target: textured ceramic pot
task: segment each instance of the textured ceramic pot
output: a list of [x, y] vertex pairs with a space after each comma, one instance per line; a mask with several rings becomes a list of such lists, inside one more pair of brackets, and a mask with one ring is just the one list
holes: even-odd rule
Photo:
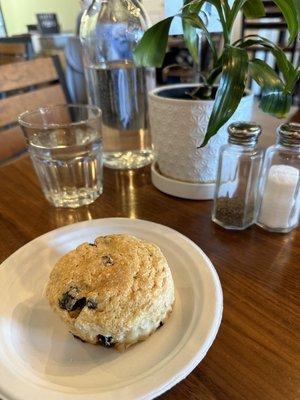
[[168, 177], [179, 180], [190, 182], [207, 183], [215, 181], [217, 169], [219, 148], [227, 142], [228, 135], [227, 130], [228, 125], [234, 121], [243, 120], [241, 121], [251, 121], [253, 102], [253, 95], [249, 93], [243, 97], [238, 108], [232, 117], [209, 142], [204, 148], [197, 148], [203, 141], [211, 112], [213, 107], [214, 100], [193, 100], [173, 98], [169, 95], [172, 91], [177, 92], [185, 88], [197, 87], [195, 84], [180, 84], [178, 85], [170, 85], [157, 88], [149, 93], [149, 107], [151, 131], [152, 139], [158, 165], [162, 174]]

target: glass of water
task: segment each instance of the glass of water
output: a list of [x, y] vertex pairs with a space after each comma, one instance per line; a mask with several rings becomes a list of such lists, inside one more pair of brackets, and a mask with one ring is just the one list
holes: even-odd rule
[[27, 141], [30, 155], [44, 193], [48, 201], [56, 207], [67, 207], [76, 208], [91, 203], [101, 195], [103, 189], [102, 182], [102, 150], [101, 111], [98, 107], [81, 105], [58, 105], [25, 112], [19, 116], [18, 120], [22, 128]]

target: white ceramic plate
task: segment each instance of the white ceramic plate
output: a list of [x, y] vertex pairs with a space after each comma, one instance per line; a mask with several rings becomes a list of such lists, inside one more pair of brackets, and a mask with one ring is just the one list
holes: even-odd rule
[[[176, 231], [161, 225], [141, 220], [121, 219], [112, 218], [88, 221], [64, 227], [45, 234], [24, 246], [6, 260], [0, 268], [0, 398], [11, 400], [116, 400], [151, 399], [163, 393], [188, 375], [203, 358], [215, 339], [222, 318], [222, 290], [216, 271], [207, 256], [190, 240]], [[168, 260], [174, 278], [176, 291], [176, 301], [173, 313], [167, 323], [148, 339], [120, 354], [113, 350], [80, 342], [69, 334], [57, 316], [53, 314], [43, 296], [43, 290], [51, 269], [60, 257], [84, 241], [92, 242], [99, 235], [125, 232], [153, 242], [160, 246]]]

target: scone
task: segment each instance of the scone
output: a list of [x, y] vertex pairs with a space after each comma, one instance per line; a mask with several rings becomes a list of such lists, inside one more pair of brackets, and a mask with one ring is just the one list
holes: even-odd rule
[[171, 272], [166, 259], [159, 248], [155, 245], [125, 234], [98, 237], [93, 244], [85, 243], [63, 256], [54, 267], [47, 285], [46, 294], [51, 307], [63, 320], [72, 334], [84, 341], [94, 344], [99, 344], [109, 347], [115, 346], [116, 350], [122, 350], [137, 342], [145, 339], [164, 323], [172, 310], [174, 299], [174, 286]]

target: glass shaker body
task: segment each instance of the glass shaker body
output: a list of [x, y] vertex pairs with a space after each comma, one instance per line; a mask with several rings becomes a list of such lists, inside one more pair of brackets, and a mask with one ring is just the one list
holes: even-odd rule
[[[261, 176], [260, 189], [260, 196], [259, 212], [257, 220], [257, 224], [263, 228], [274, 232], [285, 233], [290, 231], [299, 225], [300, 209], [300, 126], [298, 123], [298, 140], [295, 140], [297, 133], [294, 136], [294, 143], [282, 140], [280, 131], [281, 127], [279, 129], [279, 136], [278, 143], [267, 150]], [[284, 126], [291, 126], [288, 123]], [[291, 124], [295, 127], [297, 125]]]
[[83, 50], [85, 73], [87, 83], [89, 103], [100, 107], [102, 111], [103, 123], [104, 165], [113, 168], [138, 168], [150, 163], [153, 157], [150, 133], [148, 127], [148, 109], [147, 92], [155, 85], [153, 71], [134, 65], [133, 54], [136, 45], [141, 38], [148, 26], [148, 19], [142, 7], [137, 0], [94, 0], [92, 4], [82, 17], [80, 33]]
[[[227, 229], [241, 230], [245, 229], [254, 223], [257, 211], [257, 201], [259, 176], [262, 164], [263, 156], [263, 152], [257, 145], [257, 138], [249, 143], [239, 143], [238, 140], [223, 146], [220, 151], [214, 202], [212, 216], [212, 220], [216, 223]], [[260, 133], [260, 129], [257, 125], [253, 125], [257, 127], [257, 137]]]

